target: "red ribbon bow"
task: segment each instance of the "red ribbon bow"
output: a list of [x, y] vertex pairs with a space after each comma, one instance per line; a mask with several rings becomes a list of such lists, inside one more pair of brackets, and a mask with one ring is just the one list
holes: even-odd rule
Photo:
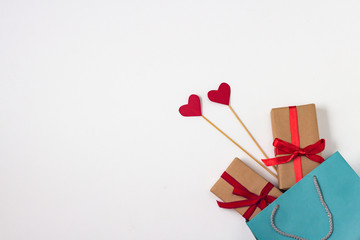
[[252, 216], [257, 207], [258, 207], [262, 210], [265, 208], [277, 198], [269, 195], [268, 194], [274, 186], [269, 181], [261, 191], [260, 195], [257, 195], [251, 192], [247, 189], [231, 176], [226, 172], [224, 172], [221, 177], [234, 187], [233, 192], [234, 195], [241, 196], [246, 198], [246, 200], [243, 200], [231, 202], [221, 202], [217, 201], [219, 207], [228, 209], [232, 209], [237, 208], [249, 206], [248, 210], [242, 215], [247, 221]]
[[273, 145], [275, 148], [275, 153], [276, 155], [281, 154], [289, 154], [291, 155], [283, 156], [279, 156], [274, 158], [266, 159], [262, 159], [262, 160], [266, 166], [271, 166], [286, 163], [292, 160], [298, 156], [305, 156], [309, 159], [316, 162], [321, 163], [324, 161], [324, 158], [318, 155], [317, 154], [323, 151], [325, 147], [325, 140], [321, 139], [317, 142], [304, 148], [301, 148], [291, 143], [289, 143], [280, 139], [276, 138], [273, 143]]

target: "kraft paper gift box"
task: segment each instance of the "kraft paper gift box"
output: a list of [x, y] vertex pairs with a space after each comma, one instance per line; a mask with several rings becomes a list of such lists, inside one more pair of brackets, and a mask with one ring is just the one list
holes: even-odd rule
[[[276, 108], [272, 109], [271, 114], [271, 119], [274, 142], [274, 147], [276, 141], [281, 141], [292, 144], [300, 148], [304, 148], [315, 143], [320, 144], [324, 147], [324, 140], [320, 143], [315, 104], [308, 104], [299, 106]], [[301, 155], [293, 158], [291, 161], [277, 165], [279, 188], [284, 190], [288, 189], [320, 164], [323, 160], [316, 161], [305, 156]], [[283, 156], [284, 152], [276, 148], [275, 149], [275, 153], [276, 157]], [[288, 155], [290, 156], [293, 153], [290, 151]], [[269, 166], [265, 161], [268, 160], [263, 160], [265, 164]], [[322, 156], [318, 152], [317, 155]]]
[[218, 202], [219, 206], [223, 208], [235, 209], [238, 212], [246, 219], [251, 219], [276, 198], [280, 196], [283, 193], [254, 171], [238, 158], [235, 158], [220, 178], [211, 189], [211, 192], [225, 202]]
[[[323, 239], [346, 240], [360, 240], [360, 178], [348, 164], [341, 155], [337, 152], [273, 202], [265, 209], [258, 214], [251, 220], [247, 224], [255, 236], [259, 240], [283, 240], [294, 239], [294, 235], [299, 237], [298, 239], [316, 240]], [[325, 207], [322, 203], [321, 204], [319, 190], [331, 216], [330, 218]], [[316, 177], [319, 188], [320, 189], [316, 190], [314, 176]], [[289, 235], [293, 235], [292, 237], [285, 236], [276, 230]]]

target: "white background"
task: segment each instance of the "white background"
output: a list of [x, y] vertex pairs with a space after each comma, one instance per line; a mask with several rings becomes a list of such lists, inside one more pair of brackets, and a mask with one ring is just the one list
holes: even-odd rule
[[355, 170], [360, 174], [360, 151], [358, 139], [360, 135], [359, 83], [360, 77], [360, 5], [359, 1], [238, 1], [195, 1], [10, 1], [0, 0], [0, 240], [38, 240], [199, 239], [254, 239], [241, 216], [233, 210], [225, 210], [217, 207], [216, 198], [208, 191], [235, 156], [240, 157], [265, 177], [273, 181], [262, 169], [201, 118], [185, 118], [180, 116], [178, 109], [192, 93], [201, 95], [204, 114], [257, 157], [262, 156], [226, 106], [211, 103], [205, 95], [225, 80], [232, 86], [231, 104], [268, 154], [272, 155], [272, 137], [269, 114], [272, 107], [317, 103], [320, 136], [327, 139], [326, 158], [338, 149]]

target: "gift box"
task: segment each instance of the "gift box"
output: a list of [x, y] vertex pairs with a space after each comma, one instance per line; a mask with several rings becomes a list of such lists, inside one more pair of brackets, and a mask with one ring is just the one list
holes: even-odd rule
[[279, 240], [298, 239], [316, 240], [319, 239], [335, 239], [360, 240], [360, 221], [360, 178], [338, 152], [334, 154], [318, 167], [278, 198], [265, 209], [258, 214], [251, 220], [247, 224], [257, 239], [262, 240], [275, 239]]
[[319, 135], [316, 112], [315, 104], [309, 104], [307, 105], [297, 106], [277, 108], [272, 109], [271, 114], [271, 119], [276, 158], [273, 159], [263, 160], [266, 166], [277, 165], [278, 174], [279, 188], [284, 190], [288, 189], [319, 165], [323, 160], [320, 153], [325, 148], [325, 141], [319, 139]]
[[238, 158], [235, 158], [220, 178], [211, 189], [211, 192], [225, 202], [218, 202], [219, 207], [231, 209], [234, 209], [242, 215], [247, 220], [251, 219], [269, 204], [283, 193], [254, 171]]

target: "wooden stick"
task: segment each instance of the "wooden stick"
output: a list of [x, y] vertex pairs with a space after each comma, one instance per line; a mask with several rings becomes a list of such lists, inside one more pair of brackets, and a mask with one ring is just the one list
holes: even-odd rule
[[[232, 112], [236, 117], [237, 119], [245, 130], [250, 137], [256, 145], [261, 152], [262, 152], [263, 156], [267, 159], [269, 158], [263, 150], [255, 139], [247, 128], [236, 113], [230, 105], [228, 105], [228, 106]], [[275, 171], [277, 171], [277, 169], [273, 166], [272, 166]]]
[[277, 176], [271, 171], [263, 165], [260, 161], [255, 158], [248, 152], [237, 143], [225, 133], [221, 130], [214, 124], [204, 116], [202, 115], [203, 118], [210, 124], [215, 128], [227, 138], [232, 142], [245, 153], [255, 161], [262, 167], [267, 171], [274, 177], [277, 179]]

